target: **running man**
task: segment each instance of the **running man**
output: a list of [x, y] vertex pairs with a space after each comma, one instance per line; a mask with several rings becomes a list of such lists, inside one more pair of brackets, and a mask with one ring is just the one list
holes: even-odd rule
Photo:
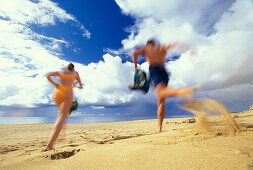
[[164, 66], [165, 64], [165, 57], [167, 50], [171, 49], [175, 47], [176, 43], [174, 43], [167, 45], [159, 45], [153, 40], [149, 40], [144, 47], [134, 50], [133, 55], [133, 62], [135, 66], [135, 71], [137, 70], [137, 66], [138, 58], [139, 55], [144, 55], [149, 65], [149, 69], [150, 77], [153, 82], [155, 87], [154, 92], [157, 97], [157, 102], [158, 108], [157, 112], [158, 124], [157, 132], [161, 132], [162, 128], [162, 124], [165, 116], [166, 110], [165, 103], [165, 99], [170, 97], [177, 96], [178, 96], [190, 99], [192, 94], [195, 90], [194, 87], [183, 88], [181, 89], [168, 87], [169, 76]]

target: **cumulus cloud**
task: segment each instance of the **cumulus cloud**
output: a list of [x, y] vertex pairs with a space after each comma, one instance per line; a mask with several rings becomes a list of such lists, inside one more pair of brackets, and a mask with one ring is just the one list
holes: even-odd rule
[[[62, 46], [68, 47], [70, 43], [62, 39], [58, 39], [39, 34], [35, 32], [30, 28], [30, 24], [34, 24], [42, 26], [48, 26], [57, 24], [57, 21], [62, 22], [73, 21], [77, 23], [78, 27], [84, 31], [85, 37], [89, 38], [90, 34], [75, 17], [67, 13], [53, 2], [46, 0], [36, 2], [19, 0], [11, 0], [0, 7], [0, 57], [2, 64], [0, 68], [0, 80], [1, 84], [0, 89], [0, 105], [4, 106], [15, 105], [21, 105], [29, 107], [33, 107], [37, 105], [46, 104], [44, 105], [53, 104], [52, 93], [54, 88], [47, 80], [45, 76], [48, 72], [54, 71], [58, 71], [67, 66], [68, 61], [61, 59]], [[116, 105], [125, 105], [133, 102], [144, 96], [137, 92], [129, 93], [128, 85], [132, 84], [133, 65], [129, 62], [123, 63], [120, 57], [106, 54], [100, 62], [86, 65], [75, 63], [75, 67], [84, 83], [84, 90], [75, 89], [75, 93], [80, 105], [91, 105], [93, 109], [103, 109], [105, 105], [111, 106]], [[74, 53], [81, 49], [74, 48]]]
[[[229, 8], [233, 2], [233, 0], [221, 1], [217, 0], [211, 1], [191, 0], [187, 1], [183, 0], [174, 1], [170, 0], [166, 1], [158, 0], [159, 1], [146, 0], [137, 2], [133, 0], [115, 0], [121, 9], [124, 14], [130, 15], [136, 18], [136, 24], [129, 31], [133, 33], [130, 35], [129, 40], [133, 39], [140, 43], [144, 40], [144, 41], [153, 36], [163, 42], [169, 42], [175, 40], [175, 38], [179, 36], [178, 40], [187, 40], [191, 41], [189, 35], [194, 29], [194, 32], [208, 34], [212, 31], [212, 27], [218, 19], [222, 16], [223, 12]], [[127, 45], [127, 39], [123, 41], [123, 45]], [[142, 41], [138, 41], [138, 37], [142, 39]], [[161, 40], [162, 36], [165, 38]]]
[[69, 14], [64, 10], [58, 7], [58, 5], [48, 0], [31, 1], [23, 0], [2, 0], [0, 8], [0, 58], [1, 62], [0, 73], [0, 80], [1, 84], [0, 89], [0, 105], [20, 105], [33, 106], [36, 104], [46, 104], [50, 103], [52, 97], [51, 92], [52, 90], [45, 78], [45, 74], [51, 71], [59, 70], [66, 66], [67, 61], [60, 59], [62, 46], [68, 46], [68, 42], [62, 39], [58, 39], [41, 35], [33, 31], [30, 27], [31, 23], [42, 27], [47, 26], [54, 25], [58, 22], [63, 22], [72, 21], [78, 25], [85, 32], [85, 36], [89, 37], [89, 33], [74, 16]]
[[62, 22], [64, 22], [68, 20], [75, 20], [75, 18], [69, 14], [67, 14], [64, 10], [60, 8], [54, 3], [48, 0], [40, 0], [36, 2], [20, 0], [3, 0], [1, 4], [0, 10], [0, 14], [2, 18], [10, 20], [13, 22], [23, 24], [29, 24], [33, 23], [42, 25], [55, 24], [56, 19], [58, 19]]
[[[17, 25], [7, 21], [0, 21], [0, 33], [1, 37], [0, 42], [0, 56], [2, 64], [0, 70], [0, 79], [1, 83], [0, 90], [1, 95], [0, 99], [1, 101], [1, 105], [17, 104], [21, 104], [25, 103], [28, 105], [35, 103], [44, 103], [48, 102], [44, 95], [48, 90], [46, 86], [45, 75], [50, 70], [60, 69], [64, 64], [65, 66], [67, 62], [59, 59], [57, 56], [57, 50], [62, 43], [65, 44], [66, 42], [53, 39], [50, 40], [51, 47], [47, 45], [44, 45], [35, 40], [37, 36], [30, 35], [25, 33], [26, 28], [21, 25]], [[37, 87], [41, 87], [39, 91]]]
[[22, 0], [3, 0], [1, 1], [0, 12], [0, 17], [1, 19], [11, 21], [12, 23], [24, 25], [34, 24], [44, 26], [51, 25], [55, 25], [57, 21], [62, 22], [73, 21], [83, 32], [83, 37], [90, 38], [90, 32], [72, 15], [67, 13], [64, 9], [60, 8], [57, 4], [49, 0], [40, 0], [36, 1]]
[[[169, 43], [175, 41], [184, 42], [195, 48], [196, 53], [194, 57], [187, 49], [178, 60], [167, 62], [166, 67], [171, 72], [170, 85], [178, 87], [197, 86], [200, 90], [199, 95], [233, 103], [239, 100], [244, 102], [252, 100], [253, 94], [248, 92], [253, 90], [251, 79], [253, 75], [252, 66], [252, 46], [251, 39], [253, 33], [252, 29], [253, 7], [251, 0], [237, 1], [221, 1], [217, 0], [209, 1], [198, 1], [194, 0], [184, 1], [158, 0], [154, 1], [116, 0], [125, 15], [130, 15], [136, 19], [136, 23], [128, 29], [130, 35], [122, 41], [123, 48], [116, 51], [105, 49], [105, 51], [113, 51], [115, 55], [105, 54], [102, 60], [97, 63], [92, 63], [85, 65], [78, 63], [74, 63], [84, 84], [84, 89], [74, 89], [75, 95], [81, 105], [89, 105], [96, 109], [102, 109], [106, 106], [125, 105], [142, 103], [147, 105], [156, 103], [155, 98], [151, 92], [145, 95], [138, 91], [129, 91], [128, 87], [133, 81], [133, 64], [129, 62], [123, 62], [119, 55], [122, 53], [131, 55], [133, 48], [144, 44], [148, 38], [155, 38], [162, 43]], [[53, 104], [52, 99], [53, 87], [47, 81], [45, 77], [46, 72], [59, 70], [66, 66], [68, 61], [60, 59], [61, 47], [70, 45], [65, 40], [41, 35], [30, 29], [29, 24], [37, 24], [42, 26], [53, 25], [59, 22], [74, 21], [83, 32], [83, 37], [90, 38], [90, 32], [83, 27], [75, 18], [52, 2], [47, 0], [40, 1], [36, 3], [32, 1], [12, 0], [0, 7], [0, 58], [3, 63], [0, 68], [0, 105], [13, 105], [17, 104], [31, 106], [38, 104]], [[144, 63], [139, 66], [148, 73], [148, 64]], [[73, 50], [78, 53], [78, 48]]]
[[[143, 1], [125, 0], [115, 0], [124, 14], [132, 16], [136, 19], [135, 25], [129, 28], [129, 38], [122, 40], [123, 50], [127, 50], [132, 51], [137, 45], [144, 45], [147, 40], [151, 38], [155, 38], [161, 43], [168, 43], [176, 41], [183, 42], [193, 47], [197, 53], [193, 56], [189, 51], [182, 54], [178, 60], [167, 62], [166, 67], [172, 74], [170, 81], [170, 85], [180, 87], [193, 86], [197, 86], [201, 92], [202, 96], [220, 99], [224, 102], [241, 101], [245, 99], [253, 102], [252, 85], [251, 87], [253, 74], [252, 67], [252, 51], [253, 45], [251, 42], [253, 35], [253, 2], [249, 0], [240, 1], [228, 0], [221, 1], [217, 0], [208, 1], [194, 0], [186, 1], [182, 0], [176, 1], [169, 0], [165, 1], [161, 0], [154, 1], [148, 0]], [[234, 90], [240, 92], [235, 94]], [[220, 94], [224, 94], [222, 98]]]
[[118, 56], [113, 56], [109, 54], [105, 54], [103, 57], [103, 61], [99, 61], [98, 63], [90, 63], [89, 65], [85, 66], [81, 64], [76, 63], [75, 65], [76, 69], [79, 73], [84, 84], [84, 88], [81, 90], [75, 89], [76, 93], [75, 94], [79, 101], [84, 104], [97, 105], [104, 105], [109, 106], [126, 104], [130, 104], [138, 101], [142, 99], [147, 100], [144, 99], [144, 95], [139, 92], [130, 92], [128, 86], [133, 83], [133, 73], [134, 69], [133, 64], [129, 62], [123, 63], [121, 58]]
[[[253, 21], [253, 8], [252, 1], [237, 1], [232, 6], [215, 25], [216, 33], [206, 37], [206, 44], [198, 45], [198, 59], [190, 63], [188, 55], [183, 55], [179, 60], [169, 63], [168, 64], [171, 70], [179, 81], [183, 81], [183, 79], [188, 79], [186, 85], [194, 84], [198, 84], [199, 87], [206, 89], [222, 88], [245, 83], [250, 83], [253, 72], [251, 68], [252, 66], [252, 54], [251, 50], [253, 46], [250, 39], [253, 35], [252, 27]], [[195, 79], [190, 80], [189, 76], [185, 73], [189, 71], [195, 78]], [[247, 19], [238, 20], [239, 16]], [[188, 68], [184, 66], [188, 64]]]

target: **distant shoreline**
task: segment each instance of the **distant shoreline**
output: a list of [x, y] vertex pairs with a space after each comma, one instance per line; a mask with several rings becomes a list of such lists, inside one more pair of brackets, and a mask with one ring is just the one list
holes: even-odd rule
[[[69, 117], [67, 121], [67, 123], [92, 123], [111, 122], [119, 122], [128, 121], [143, 120], [156, 119], [156, 115], [154, 113], [153, 115], [127, 116], [126, 115], [122, 116], [116, 115], [106, 115], [100, 116], [102, 115], [87, 116]], [[0, 125], [13, 124], [50, 124], [55, 123], [56, 117], [0, 117]], [[194, 117], [194, 115], [189, 115], [168, 115], [164, 117], [166, 118], [183, 118]]]

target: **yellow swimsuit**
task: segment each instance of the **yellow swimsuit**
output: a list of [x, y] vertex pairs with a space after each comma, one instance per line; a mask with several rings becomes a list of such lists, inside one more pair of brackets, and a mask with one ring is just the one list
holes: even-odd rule
[[[58, 85], [60, 86], [56, 88], [54, 92], [54, 100], [57, 105], [58, 105], [62, 102], [64, 98], [70, 96], [68, 95], [73, 95], [73, 91], [72, 86], [70, 86]], [[75, 79], [75, 75], [62, 75], [60, 72], [58, 76], [62, 79], [67, 79], [72, 80], [73, 83]]]

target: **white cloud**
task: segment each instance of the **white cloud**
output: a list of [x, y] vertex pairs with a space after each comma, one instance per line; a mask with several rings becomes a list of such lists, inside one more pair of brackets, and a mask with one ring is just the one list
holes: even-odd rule
[[58, 7], [57, 4], [49, 0], [40, 0], [36, 3], [31, 1], [25, 0], [2, 0], [1, 6], [0, 9], [0, 14], [2, 18], [8, 19], [15, 23], [24, 24], [32, 24], [30, 23], [38, 24], [42, 25], [55, 24], [56, 20], [57, 19], [61, 21], [62, 22], [66, 22], [67, 20], [71, 20], [75, 21], [76, 19], [71, 15], [66, 13], [66, 11]]
[[[32, 32], [29, 29], [21, 25], [11, 23], [11, 22], [2, 20], [0, 23], [0, 34], [1, 38], [0, 41], [0, 57], [2, 64], [0, 68], [0, 73], [1, 89], [0, 87], [1, 98], [0, 102], [2, 106], [3, 105], [22, 104], [31, 105], [35, 103], [47, 103], [49, 99], [45, 98], [45, 93], [49, 90], [47, 86], [47, 82], [45, 80], [45, 74], [50, 71], [61, 68], [61, 67], [65, 66], [67, 62], [59, 59], [57, 56], [57, 52], [59, 47], [62, 43], [65, 44], [66, 42], [60, 40], [56, 40], [52, 38], [42, 37], [41, 35], [38, 40], [38, 35], [34, 34], [27, 34], [27, 31]], [[45, 39], [45, 38], [50, 40], [51, 47], [46, 44], [39, 43], [40, 39]], [[38, 87], [42, 87], [39, 90]]]
[[134, 69], [133, 64], [129, 62], [123, 63], [120, 57], [118, 56], [113, 57], [113, 56], [109, 54], [105, 54], [103, 57], [104, 60], [97, 63], [91, 63], [85, 67], [84, 65], [75, 63], [75, 67], [81, 76], [84, 86], [83, 90], [75, 89], [75, 95], [81, 103], [89, 104], [106, 105], [114, 105], [131, 103], [134, 101], [144, 97], [144, 95], [139, 92], [131, 91], [127, 87], [133, 83], [132, 77]]
[[59, 8], [57, 4], [47, 0], [40, 0], [36, 2], [24, 0], [2, 0], [0, 7], [0, 59], [1, 63], [0, 70], [0, 80], [1, 84], [0, 89], [0, 105], [19, 105], [34, 106], [34, 104], [47, 104], [51, 102], [52, 94], [52, 87], [49, 86], [45, 76], [45, 74], [51, 71], [59, 70], [67, 65], [68, 62], [59, 58], [61, 54], [61, 46], [63, 45], [68, 46], [68, 42], [62, 39], [58, 39], [41, 35], [33, 31], [30, 27], [31, 24], [39, 25], [43, 27], [57, 24], [58, 21], [61, 22], [73, 21], [75, 23], [88, 35], [89, 32], [81, 24], [81, 23], [63, 9]]
[[58, 4], [53, 2], [49, 0], [38, 0], [37, 2], [33, 2], [28, 0], [3, 0], [1, 1], [0, 12], [0, 16], [2, 19], [11, 21], [13, 23], [24, 25], [34, 24], [44, 26], [51, 25], [55, 25], [57, 21], [63, 22], [72, 21], [83, 31], [83, 37], [87, 38], [88, 39], [90, 38], [91, 34], [75, 17], [70, 14], [69, 14], [63, 9], [58, 7]]
[[[64, 40], [45, 36], [38, 34], [28, 27], [31, 23], [43, 25], [50, 24], [55, 24], [57, 18], [63, 22], [76, 19], [74, 17], [66, 13], [55, 4], [48, 1], [39, 1], [37, 4], [29, 1], [25, 1], [24, 8], [20, 8], [22, 0], [14, 4], [10, 3], [10, 8], [6, 9], [7, 6], [0, 8], [1, 14], [4, 19], [0, 19], [0, 57], [2, 64], [0, 68], [0, 80], [1, 84], [0, 89], [0, 105], [23, 105], [31, 107], [37, 104], [53, 104], [52, 95], [53, 87], [46, 79], [45, 74], [52, 71], [59, 71], [69, 63], [67, 61], [60, 59], [62, 45], [68, 46], [70, 44]], [[77, 71], [78, 71], [84, 84], [84, 90], [75, 89], [75, 93], [80, 104], [103, 105], [111, 105], [131, 103], [133, 100], [137, 100], [139, 96], [144, 96], [137, 92], [129, 93], [128, 85], [132, 84], [133, 65], [128, 62], [124, 64], [119, 56], [115, 57], [108, 54], [102, 56], [104, 60], [97, 63], [91, 63], [86, 66], [78, 63], [74, 63]], [[50, 3], [48, 10], [45, 5], [42, 9], [44, 3]], [[44, 11], [51, 11], [52, 14], [45, 15]], [[77, 21], [81, 29], [85, 31], [85, 28]], [[41, 17], [39, 21], [36, 21], [40, 12]], [[36, 11], [35, 15], [30, 11]], [[65, 14], [58, 18], [61, 13]], [[91, 35], [86, 31], [88, 37]], [[46, 16], [48, 19], [41, 19]], [[79, 49], [74, 49], [76, 53]], [[103, 107], [95, 107], [100, 109]], [[54, 13], [55, 10], [59, 12]]]
[[[128, 38], [122, 41], [123, 47], [122, 51], [127, 50], [132, 51], [134, 47], [145, 44], [149, 38], [154, 38], [163, 43], [168, 43], [176, 41], [184, 42], [192, 46], [196, 51], [196, 55], [192, 56], [189, 51], [183, 54], [180, 59], [166, 64], [167, 69], [171, 71], [172, 75], [170, 81], [170, 85], [178, 87], [196, 86], [202, 91], [198, 93], [220, 99], [225, 102], [237, 101], [246, 99], [253, 102], [251, 92], [253, 89], [251, 85], [252, 81], [253, 73], [252, 69], [253, 65], [252, 59], [253, 55], [252, 51], [253, 47], [252, 39], [253, 35], [253, 2], [250, 0], [233, 0], [221, 1], [217, 0], [207, 1], [193, 0], [187, 1], [181, 0], [177, 1], [167, 0], [168, 1], [158, 0], [154, 1], [148, 0], [143, 1], [127, 0], [115, 0], [122, 10], [123, 14], [134, 16], [137, 22], [129, 29], [130, 34]], [[222, 98], [219, 94], [223, 94]], [[240, 92], [240, 94], [235, 92], [234, 91]]]
[[[253, 75], [252, 66], [252, 48], [251, 38], [253, 33], [252, 24], [253, 13], [252, 1], [248, 0], [224, 3], [219, 7], [219, 1], [169, 1], [158, 0], [152, 1], [116, 0], [123, 12], [136, 17], [136, 24], [130, 28], [130, 34], [128, 38], [122, 41], [123, 48], [118, 51], [130, 54], [135, 46], [145, 43], [147, 39], [152, 37], [156, 38], [162, 43], [168, 43], [174, 41], [186, 42], [196, 48], [197, 55], [192, 57], [189, 52], [184, 53], [180, 59], [166, 64], [166, 66], [172, 73], [170, 85], [180, 87], [193, 85], [202, 90], [199, 95], [211, 97], [230, 102], [243, 99], [248, 101], [252, 100], [253, 96], [248, 91], [253, 90], [251, 79]], [[38, 24], [42, 26], [56, 24], [57, 21], [63, 22], [70, 21], [76, 22], [78, 27], [84, 32], [84, 37], [90, 38], [90, 33], [72, 15], [68, 14], [51, 1], [39, 1], [35, 3], [30, 1], [10, 0], [0, 7], [0, 61], [5, 64], [0, 65], [0, 105], [11, 105], [20, 104], [29, 106], [52, 103], [52, 87], [44, 77], [47, 72], [58, 70], [66, 66], [68, 62], [59, 58], [62, 45], [69, 46], [65, 40], [39, 35], [29, 28], [29, 23]], [[75, 94], [80, 104], [95, 105], [101, 106], [139, 103], [155, 103], [155, 99], [152, 93], [144, 95], [139, 91], [129, 91], [128, 86], [133, 83], [133, 64], [129, 62], [123, 63], [120, 57], [105, 54], [102, 61], [86, 65], [75, 63], [75, 68], [79, 73], [84, 84], [84, 90], [75, 89]], [[147, 72], [148, 68], [147, 63], [143, 63], [140, 67]], [[208, 23], [203, 19], [207, 18]], [[218, 15], [212, 11], [217, 11]]]
[[103, 106], [90, 106], [91, 108], [96, 109], [98, 110], [106, 108]]
[[[159, 0], [154, 1], [150, 0], [137, 1], [133, 0], [115, 0], [116, 2], [125, 14], [133, 16], [137, 19], [136, 24], [133, 29], [138, 32], [142, 26], [144, 28], [143, 22], [147, 19], [152, 19], [160, 23], [164, 23], [166, 21], [170, 21], [175, 20], [174, 25], [173, 27], [177, 26], [176, 27], [186, 23], [190, 24], [194, 29], [195, 31], [207, 33], [210, 32], [209, 27], [213, 25], [216, 20], [221, 16], [226, 9], [230, 7], [234, 0], [222, 0], [224, 1], [216, 0], [208, 0], [204, 1], [200, 0], [180, 0], [176, 1], [168, 0], [167, 1]], [[156, 29], [160, 29], [157, 26]]]
[[91, 35], [91, 34], [80, 22], [79, 26], [80, 24], [80, 28], [83, 32], [82, 36], [88, 39], [90, 39]]
[[[250, 42], [253, 35], [253, 29], [249, 29], [248, 25], [249, 26], [253, 24], [253, 7], [249, 0], [247, 5], [243, 4], [247, 1], [239, 1], [233, 5], [231, 9], [229, 9], [233, 12], [227, 12], [216, 25], [217, 29], [217, 32], [211, 36], [205, 38], [209, 43], [198, 46], [198, 59], [194, 62], [189, 62], [189, 57], [184, 55], [177, 61], [169, 63], [169, 66], [176, 78], [182, 81], [182, 79], [188, 79], [187, 85], [197, 84], [205, 89], [212, 89], [247, 83], [251, 82], [251, 78], [253, 74], [252, 67], [252, 54], [251, 50], [253, 46]], [[251, 17], [244, 16], [250, 18], [246, 21], [232, 22], [234, 18], [238, 18], [238, 14], [240, 14], [242, 9]], [[232, 23], [228, 29], [224, 28], [230, 23]], [[188, 62], [189, 67], [182, 67]], [[195, 78], [191, 80], [186, 77], [191, 77], [194, 76]], [[188, 76], [190, 72], [191, 76]], [[244, 15], [242, 13], [241, 17]], [[230, 20], [228, 23], [228, 18]]]

